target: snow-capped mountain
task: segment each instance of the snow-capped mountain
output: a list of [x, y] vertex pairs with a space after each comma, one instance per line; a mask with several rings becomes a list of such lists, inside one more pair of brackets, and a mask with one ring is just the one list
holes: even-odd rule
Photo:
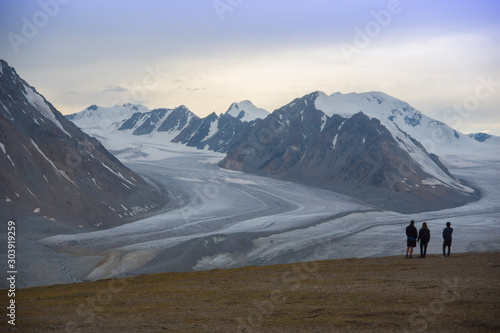
[[245, 100], [238, 103], [233, 103], [226, 112], [225, 114], [229, 115], [239, 120], [249, 122], [258, 119], [262, 119], [269, 115], [268, 111], [264, 109], [256, 107], [250, 100]]
[[479, 142], [484, 143], [484, 142], [497, 145], [500, 145], [500, 137], [496, 136], [493, 136], [486, 133], [481, 133], [483, 132], [479, 133], [471, 133], [467, 134], [468, 137], [473, 139]]
[[181, 143], [191, 147], [195, 147], [199, 149], [207, 149], [219, 152], [226, 152], [232, 145], [237, 133], [242, 131], [249, 126], [248, 122], [240, 120], [226, 113], [218, 116], [215, 112], [206, 117], [192, 122], [176, 137], [171, 141], [175, 143]]
[[166, 109], [162, 108], [143, 113], [138, 112], [128, 119], [122, 121], [116, 126], [119, 131], [126, 131], [134, 135], [150, 135], [156, 133], [168, 134], [172, 138], [179, 134], [192, 120], [198, 120], [197, 116], [184, 106], [180, 106], [173, 109]]
[[235, 132], [247, 126], [249, 122], [266, 117], [269, 113], [265, 110], [257, 107], [249, 101], [244, 101], [237, 103], [233, 103], [226, 112], [220, 115], [213, 113], [204, 118], [200, 118], [186, 107], [182, 105], [173, 109], [165, 108], [150, 110], [144, 106], [140, 105], [127, 104], [122, 106], [104, 107], [93, 105], [78, 113], [66, 117], [89, 134], [94, 136], [103, 141], [114, 133], [129, 134], [133, 136], [158, 136], [165, 140], [183, 144], [201, 149], [208, 149], [221, 152], [225, 152], [230, 147], [232, 138]]
[[[126, 104], [122, 106], [116, 106], [109, 108], [98, 106], [93, 106], [80, 112], [66, 117], [86, 132], [91, 135], [97, 138], [110, 149], [116, 150], [127, 149], [126, 147], [120, 144], [116, 145], [117, 142], [127, 141], [132, 142], [141, 141], [144, 136], [165, 142], [169, 142], [180, 135], [186, 128], [190, 131], [195, 131], [199, 129], [199, 125], [203, 120], [200, 118], [183, 105], [172, 109], [168, 108], [162, 108], [151, 110], [141, 105]], [[107, 119], [102, 123], [101, 118]]]
[[5, 217], [13, 218], [36, 214], [63, 221], [69, 224], [95, 228], [104, 228], [124, 223], [139, 214], [158, 209], [164, 202], [162, 190], [150, 184], [123, 165], [94, 138], [84, 133], [52, 106], [46, 99], [19, 77], [15, 70], [4, 61], [0, 60], [0, 209]]
[[[430, 153], [413, 137], [403, 129], [415, 129], [425, 121], [431, 130], [432, 121], [407, 105], [385, 95], [372, 93], [348, 96], [346, 101], [337, 94], [328, 97], [318, 91], [297, 99], [279, 109], [263, 120], [254, 122], [249, 131], [241, 131], [220, 166], [231, 169], [300, 182], [341, 192], [366, 200], [380, 208], [408, 212], [437, 209], [460, 205], [478, 198], [477, 192], [452, 176], [436, 155]], [[435, 121], [434, 126], [446, 126]]]
[[[314, 102], [317, 109], [323, 111], [326, 115], [331, 116], [335, 114], [348, 118], [356, 113], [361, 111], [369, 117], [377, 119], [393, 133], [397, 134], [403, 132], [420, 142], [424, 146], [428, 152], [439, 155], [444, 154], [452, 150], [463, 150], [464, 146], [473, 148], [477, 142], [470, 139], [470, 136], [459, 132], [450, 127], [446, 124], [428, 117], [405, 102], [381, 92], [353, 93], [346, 94], [336, 93], [328, 95], [322, 92], [316, 92], [317, 96]], [[477, 136], [483, 140], [476, 141], [491, 143], [485, 140], [492, 138], [485, 136]]]
[[218, 115], [214, 112], [204, 118], [192, 117], [186, 123], [188, 124], [170, 141], [201, 149], [207, 149], [219, 152], [225, 152], [231, 147], [236, 133], [244, 130], [253, 121], [265, 118], [270, 112], [257, 107], [250, 101], [246, 100], [238, 103], [233, 103], [225, 113]]
[[106, 130], [123, 120], [131, 117], [136, 113], [145, 113], [150, 111], [148, 108], [142, 105], [128, 103], [123, 105], [115, 105], [111, 107], [105, 107], [94, 105], [92, 105], [80, 112], [71, 115], [67, 115], [66, 118], [70, 120], [82, 128], [89, 129], [99, 129]]
[[85, 109], [77, 113], [64, 116], [70, 120], [85, 132], [103, 141], [108, 137], [110, 133], [116, 131], [118, 126], [124, 121], [134, 116], [134, 114], [141, 114], [149, 112], [151, 111], [143, 105], [127, 103], [123, 105], [116, 105], [109, 107], [105, 107], [96, 105], [92, 105]]

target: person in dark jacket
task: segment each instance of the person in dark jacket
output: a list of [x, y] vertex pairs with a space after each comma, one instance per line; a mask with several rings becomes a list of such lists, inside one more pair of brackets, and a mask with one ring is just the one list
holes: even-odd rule
[[407, 241], [406, 258], [412, 258], [412, 255], [414, 247], [416, 247], [416, 241], [418, 234], [418, 232], [415, 226], [414, 227], [415, 222], [414, 220], [410, 220], [410, 225], [407, 226], [406, 231]]
[[[449, 257], [451, 248], [453, 228], [451, 228], [451, 223], [449, 222], [446, 223], [446, 228], [444, 228], [442, 235], [444, 240], [443, 245], [443, 257]], [[446, 253], [446, 247], [447, 249], [447, 256]]]
[[428, 244], [430, 240], [430, 230], [429, 230], [426, 222], [423, 222], [422, 227], [419, 231], [418, 235], [417, 242], [420, 242], [420, 258], [425, 258]]

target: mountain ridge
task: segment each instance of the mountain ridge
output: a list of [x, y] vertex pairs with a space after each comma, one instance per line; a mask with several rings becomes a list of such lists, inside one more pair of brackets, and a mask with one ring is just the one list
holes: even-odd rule
[[[376, 91], [357, 93], [353, 92], [345, 94], [338, 92], [328, 95], [321, 91], [316, 91], [309, 94], [318, 94], [317, 98], [314, 102], [318, 109], [329, 115], [335, 114], [349, 117], [361, 110], [369, 116], [379, 118], [387, 124], [396, 120], [395, 124], [416, 139], [421, 142], [432, 152], [443, 153], [439, 148], [444, 144], [448, 145], [457, 141], [461, 144], [468, 143], [467, 139], [471, 138], [480, 143], [500, 143], [500, 137], [481, 132], [463, 134], [451, 128], [443, 122], [430, 118], [412, 107], [408, 103], [382, 92]], [[120, 128], [126, 120], [130, 120], [134, 113], [139, 113], [135, 118], [152, 111], [161, 109], [174, 110], [180, 108], [187, 110], [195, 117], [202, 119], [210, 116], [200, 117], [183, 105], [173, 108], [161, 108], [151, 110], [144, 105], [127, 103], [121, 106], [117, 105], [108, 107], [93, 105], [79, 112], [65, 116], [83, 128], [88, 129], [99, 125], [103, 132], [117, 129], [95, 123], [87, 124], [81, 121], [81, 114], [91, 109], [99, 109], [101, 115], [105, 112], [116, 112], [112, 122]], [[249, 122], [259, 119], [264, 119], [270, 112], [254, 106], [252, 102], [248, 100], [232, 103], [228, 109], [219, 115], [229, 115], [243, 122]], [[380, 104], [399, 104], [400, 109], [391, 108], [389, 114], [386, 109], [381, 115], [370, 111], [369, 104], [353, 109], [353, 105], [347, 105], [355, 96], [359, 102], [362, 98], [375, 100]], [[249, 105], [254, 109], [266, 111], [257, 117], [253, 116], [251, 119], [243, 119], [243, 115], [239, 116], [239, 112]], [[120, 115], [120, 108], [134, 107], [138, 111], [124, 117]], [[418, 128], [422, 123], [431, 128], [429, 131], [417, 134], [410, 128]], [[413, 116], [409, 117], [406, 111], [411, 111]], [[335, 99], [337, 103], [337, 108], [335, 108]], [[437, 129], [431, 126], [438, 125]], [[130, 129], [124, 127], [120, 130]], [[145, 134], [152, 134], [151, 131]]]
[[111, 154], [94, 138], [84, 133], [58, 111], [40, 94], [17, 74], [17, 72], [4, 61], [0, 60], [0, 148], [0, 177], [2, 185], [0, 189], [0, 205], [6, 217], [15, 218], [36, 214], [86, 228], [103, 228], [124, 223], [144, 213], [158, 210], [165, 202], [165, 192], [125, 167], [116, 157]]
[[320, 93], [315, 92], [296, 99], [277, 110], [260, 122], [255, 122], [249, 132], [239, 136], [232, 148], [218, 165], [224, 168], [269, 176], [285, 180], [296, 181], [354, 196], [383, 209], [401, 212], [416, 212], [424, 210], [434, 210], [464, 204], [479, 197], [477, 192], [454, 178], [434, 154], [429, 154], [421, 144], [396, 126], [389, 128], [375, 118], [370, 118], [361, 111], [347, 118], [334, 113], [330, 117], [316, 107], [315, 103]]
[[[264, 117], [245, 122], [243, 108], [254, 105], [248, 100], [232, 104], [226, 112], [218, 115], [214, 112], [202, 119], [186, 108], [181, 127], [177, 127], [167, 135], [157, 129], [162, 126], [172, 129], [180, 120], [175, 122], [167, 121], [164, 116], [167, 109], [158, 109], [145, 113], [138, 113], [116, 126], [112, 131], [130, 131], [133, 136], [143, 135], [164, 137], [168, 141], [202, 149], [206, 149], [228, 154], [218, 165], [225, 168], [275, 177], [285, 180], [296, 181], [362, 198], [377, 207], [407, 212], [438, 209], [460, 205], [479, 199], [479, 193], [453, 176], [439, 158], [440, 155], [465, 148], [471, 151], [483, 145], [495, 144], [496, 136], [462, 134], [443, 123], [428, 117], [405, 102], [381, 92], [354, 93], [344, 94], [338, 92], [328, 95], [320, 91], [316, 91], [294, 100]], [[138, 127], [128, 126], [140, 119], [151, 122], [140, 131]], [[400, 199], [391, 205], [395, 191]], [[156, 112], [164, 112], [152, 121], [152, 114]], [[347, 134], [346, 128], [352, 130], [358, 137]], [[377, 139], [381, 134], [386, 143], [381, 143]], [[374, 134], [367, 137], [362, 129]], [[381, 163], [380, 156], [384, 156], [388, 160]], [[343, 146], [343, 154], [335, 149]], [[374, 151], [364, 149], [370, 145]], [[354, 145], [360, 149], [353, 149]]]

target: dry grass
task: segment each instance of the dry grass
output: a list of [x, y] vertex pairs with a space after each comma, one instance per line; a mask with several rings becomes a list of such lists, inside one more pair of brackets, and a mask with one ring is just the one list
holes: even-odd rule
[[[406, 259], [399, 257], [352, 259], [198, 272], [157, 274], [117, 280], [104, 280], [95, 282], [23, 289], [16, 293], [17, 314], [16, 331], [27, 332], [274, 332], [500, 332], [500, 253], [473, 253], [467, 254], [455, 254], [446, 259], [432, 255], [425, 259]], [[7, 304], [6, 293], [2, 290], [1, 303]], [[0, 325], [0, 329], [8, 329], [5, 318]]]

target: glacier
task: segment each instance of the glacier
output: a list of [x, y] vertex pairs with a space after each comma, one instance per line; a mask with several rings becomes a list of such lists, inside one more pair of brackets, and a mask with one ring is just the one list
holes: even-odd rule
[[[406, 244], [404, 229], [412, 218], [419, 228], [425, 220], [431, 231], [431, 239], [428, 250], [430, 254], [441, 254], [441, 232], [448, 220], [455, 230], [452, 252], [500, 251], [500, 172], [497, 167], [500, 161], [499, 147], [493, 145], [483, 146], [483, 151], [440, 156], [453, 173], [483, 191], [481, 200], [461, 207], [408, 215], [387, 211], [381, 211], [353, 198], [333, 192], [269, 178], [219, 168], [216, 164], [225, 154], [191, 148], [178, 144], [162, 142], [156, 137], [126, 138], [119, 135], [113, 139], [111, 135], [106, 143], [109, 149], [125, 146], [142, 151], [143, 155], [130, 155], [126, 149], [117, 156], [131, 169], [164, 185], [170, 192], [171, 204], [161, 213], [111, 229], [89, 232], [69, 233], [43, 238], [40, 243], [65, 257], [64, 266], [68, 268], [59, 277], [67, 282], [171, 271], [183, 271], [344, 258], [403, 255]], [[68, 277], [66, 273], [75, 271], [75, 275]], [[88, 264], [83, 270], [81, 262]]]
[[[169, 204], [159, 212], [111, 229], [97, 230], [107, 221], [95, 221], [96, 231], [63, 225], [42, 214], [16, 221], [20, 230], [30, 230], [27, 234], [20, 233], [18, 261], [25, 274], [19, 277], [19, 287], [73, 282], [172, 271], [185, 271], [346, 258], [403, 255], [406, 245], [404, 229], [412, 218], [419, 228], [425, 220], [431, 231], [430, 254], [441, 254], [441, 232], [448, 220], [455, 230], [452, 252], [500, 251], [500, 169], [500, 146], [495, 138], [481, 143], [425, 116], [405, 103], [382, 93], [344, 94], [337, 93], [330, 95], [318, 92], [314, 105], [327, 115], [340, 114], [349, 117], [361, 110], [385, 124], [403, 143], [415, 151], [414, 144], [404, 133], [420, 140], [432, 139], [425, 149], [436, 154], [453, 175], [481, 191], [481, 200], [460, 207], [414, 214], [405, 214], [382, 210], [349, 196], [309, 186], [219, 168], [217, 164], [226, 155], [170, 142], [179, 130], [138, 135], [116, 129], [116, 125], [135, 113], [150, 110], [140, 105], [128, 105], [105, 108], [91, 106], [76, 116], [87, 133], [93, 135], [124, 164], [139, 174], [151, 185], [160, 184], [168, 191]], [[462, 186], [446, 175], [439, 174], [429, 181], [441, 181], [452, 186]], [[232, 105], [233, 117], [244, 107], [245, 101]], [[135, 215], [142, 207], [128, 207], [129, 213]], [[133, 186], [122, 174], [113, 172], [117, 177]], [[436, 127], [442, 135], [436, 138]], [[92, 186], [100, 187], [94, 178]]]

